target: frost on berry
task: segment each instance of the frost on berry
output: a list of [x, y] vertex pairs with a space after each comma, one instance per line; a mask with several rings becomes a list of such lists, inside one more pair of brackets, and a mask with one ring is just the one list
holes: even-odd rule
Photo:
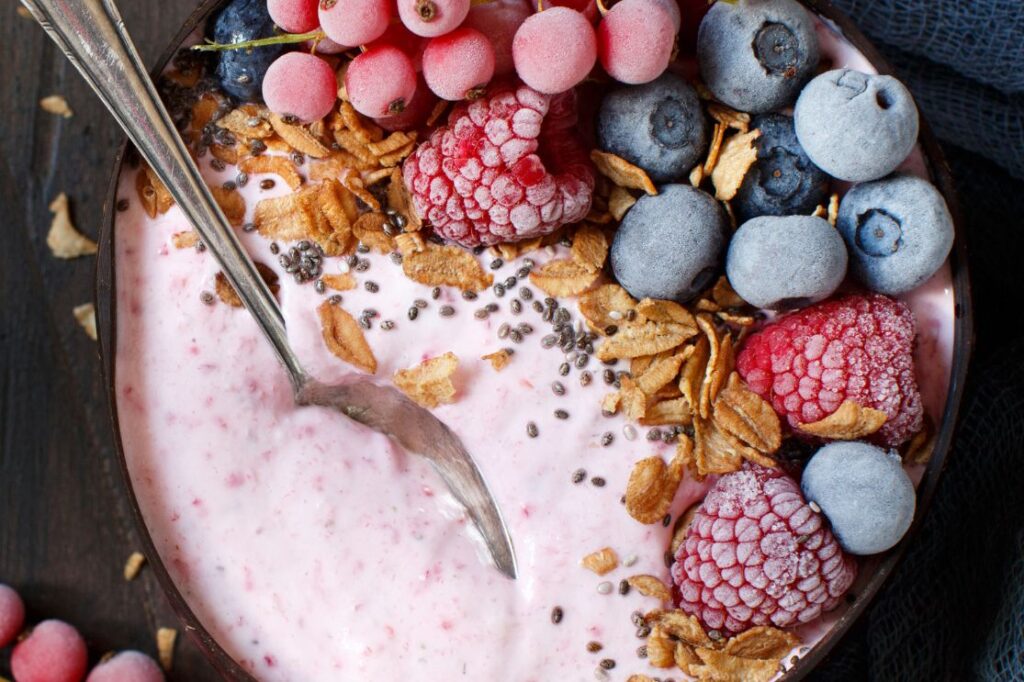
[[698, 509], [671, 570], [680, 598], [679, 608], [698, 617], [706, 628], [735, 634], [756, 626], [792, 627], [811, 621], [835, 607], [856, 578], [857, 566], [855, 560], [845, 555], [821, 516], [806, 503], [796, 482], [778, 470], [749, 465], [744, 469], [722, 477], [713, 486]]
[[522, 85], [505, 85], [494, 87], [489, 96], [458, 106], [450, 115], [447, 125], [436, 130], [406, 161], [402, 172], [417, 212], [439, 235], [466, 246], [516, 241], [549, 234], [563, 224], [579, 222], [589, 211], [595, 180], [584, 148], [572, 130], [576, 123], [575, 98], [572, 92], [552, 98]]
[[783, 318], [749, 338], [737, 359], [737, 368], [752, 390], [771, 402], [776, 411], [798, 430], [801, 424], [818, 422], [832, 414], [847, 400], [885, 413], [887, 420], [872, 439], [891, 448], [898, 445], [920, 430], [923, 422], [923, 407], [917, 386], [912, 354], [915, 331], [913, 315], [905, 304], [882, 295], [874, 294], [869, 296], [852, 296], [815, 305]]

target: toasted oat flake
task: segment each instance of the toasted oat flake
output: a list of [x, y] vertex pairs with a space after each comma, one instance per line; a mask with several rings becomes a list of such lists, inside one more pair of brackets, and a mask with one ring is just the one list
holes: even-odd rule
[[215, 186], [210, 188], [215, 200], [232, 226], [241, 226], [244, 222], [246, 210], [246, 206], [244, 198], [240, 192], [235, 189], [229, 190], [219, 186]]
[[605, 284], [581, 295], [578, 302], [580, 311], [590, 328], [601, 334], [605, 334], [608, 328], [619, 324], [625, 317], [629, 311], [635, 309], [637, 302], [620, 286], [616, 284]]
[[717, 304], [724, 308], [736, 308], [748, 305], [735, 291], [732, 287], [726, 276], [722, 274], [716, 282], [712, 290], [712, 297]]
[[718, 102], [712, 102], [708, 104], [708, 113], [717, 122], [744, 133], [748, 131], [751, 118], [748, 113], [737, 111]]
[[718, 161], [711, 173], [711, 179], [714, 186], [716, 199], [727, 201], [735, 197], [749, 169], [757, 159], [757, 149], [754, 142], [761, 134], [760, 130], [754, 130], [734, 135], [725, 140], [722, 146]]
[[602, 341], [597, 351], [599, 359], [604, 360], [631, 358], [644, 355], [652, 355], [675, 348], [695, 335], [697, 331], [694, 326], [673, 322], [645, 322], [620, 325], [616, 333]]
[[606, 547], [585, 556], [581, 561], [582, 566], [598, 575], [602, 576], [614, 570], [619, 564], [619, 560], [615, 551], [611, 547]]
[[705, 178], [704, 165], [703, 163], [694, 167], [688, 175], [688, 179], [692, 187], [700, 187], [700, 186]]
[[388, 223], [385, 214], [372, 212], [361, 215], [352, 227], [352, 232], [357, 240], [377, 252], [385, 255], [397, 249], [394, 239], [385, 232], [385, 227]]
[[500, 371], [506, 367], [511, 361], [512, 354], [506, 349], [502, 349], [482, 356], [480, 359], [487, 360], [495, 371]]
[[173, 665], [175, 643], [176, 643], [178, 633], [176, 629], [172, 628], [163, 627], [158, 629], [156, 636], [158, 655], [158, 659], [163, 669], [168, 672], [172, 669]]
[[626, 682], [655, 682], [653, 678], [647, 676], [642, 674], [633, 674], [628, 678]]
[[249, 104], [235, 109], [216, 121], [216, 125], [231, 132], [235, 135], [247, 139], [265, 139], [270, 137], [275, 133], [266, 117], [267, 113], [264, 108]]
[[243, 304], [236, 291], [228, 281], [223, 272], [218, 272], [215, 277], [215, 292], [220, 300], [227, 305], [234, 307], [242, 307]]
[[727, 127], [720, 123], [716, 123], [713, 130], [711, 141], [705, 162], [702, 168], [702, 176], [707, 177], [711, 175], [718, 162], [719, 157], [721, 150], [725, 132]]
[[261, 174], [274, 174], [278, 176], [294, 191], [298, 190], [303, 184], [303, 179], [292, 161], [285, 157], [265, 154], [258, 156], [248, 156], [240, 160], [238, 164], [239, 170], [251, 176]]
[[63, 259], [70, 259], [97, 253], [97, 244], [77, 230], [73, 224], [70, 216], [68, 196], [62, 192], [49, 204], [49, 210], [53, 213], [53, 217], [46, 240], [48, 246], [55, 257]]
[[620, 381], [621, 387], [620, 393], [622, 409], [628, 420], [636, 421], [644, 417], [647, 409], [647, 395], [643, 392], [632, 378], [628, 376], [623, 376]]
[[774, 462], [755, 449], [742, 443], [739, 439], [723, 430], [715, 420], [696, 417], [693, 422], [694, 436], [693, 464], [696, 476], [701, 477], [711, 474], [724, 474], [738, 470], [745, 459], [769, 466], [774, 466]]
[[662, 388], [674, 380], [678, 375], [684, 359], [684, 354], [670, 350], [654, 356], [647, 356], [651, 358], [642, 371], [637, 371], [641, 368], [631, 366], [631, 372], [636, 379], [640, 389], [649, 396], [653, 396]]
[[93, 303], [86, 303], [73, 308], [73, 315], [86, 334], [94, 341], [98, 339], [95, 307]]
[[123, 571], [124, 579], [127, 581], [132, 581], [137, 577], [146, 561], [145, 556], [141, 553], [136, 551], [130, 555], [125, 564]]
[[312, 239], [320, 241], [333, 233], [330, 223], [319, 207], [317, 187], [310, 187], [294, 193], [268, 199], [264, 199], [257, 203], [254, 214], [253, 223], [260, 234], [268, 238], [284, 241], [298, 241], [304, 239]]
[[723, 652], [738, 657], [763, 660], [780, 660], [786, 657], [793, 649], [801, 644], [801, 639], [792, 633], [768, 626], [757, 626], [730, 638], [723, 647]]
[[712, 405], [733, 369], [735, 362], [732, 337], [728, 334], [719, 336], [710, 317], [705, 314], [699, 314], [697, 318], [697, 325], [708, 340], [710, 353], [705, 370], [700, 392], [699, 413], [702, 418], [709, 419]]
[[695, 653], [693, 646], [682, 641], [678, 641], [675, 645], [674, 658], [676, 666], [689, 675], [690, 675], [690, 666], [699, 664], [700, 660]]
[[423, 251], [426, 247], [426, 243], [420, 234], [416, 232], [399, 234], [395, 238], [396, 246], [398, 250], [404, 257], [419, 251]]
[[156, 201], [156, 209], [157, 213], [162, 214], [166, 213], [173, 205], [174, 201], [166, 187], [158, 177], [153, 169], [146, 164], [143, 169], [147, 184], [151, 187], [155, 195]]
[[175, 232], [171, 238], [172, 243], [176, 249], [194, 248], [199, 242], [199, 234], [193, 229], [177, 232]]
[[692, 414], [687, 400], [681, 397], [664, 400], [660, 400], [648, 406], [643, 417], [639, 418], [639, 423], [644, 426], [685, 425], [692, 422]]
[[621, 221], [629, 209], [636, 203], [637, 199], [624, 188], [617, 185], [612, 188], [608, 201], [608, 211], [615, 220]]
[[350, 273], [345, 273], [324, 275], [320, 278], [324, 283], [327, 288], [338, 291], [346, 291], [355, 289], [357, 285], [355, 277]]
[[458, 366], [458, 359], [451, 351], [442, 355], [425, 361], [412, 368], [395, 371], [393, 378], [395, 386], [421, 405], [428, 408], [433, 408], [439, 405], [454, 402], [456, 390], [451, 379]]
[[679, 383], [679, 388], [682, 394], [686, 398], [694, 412], [699, 410], [700, 389], [710, 356], [710, 344], [706, 336], [701, 336], [693, 347], [694, 349], [682, 365]]
[[924, 428], [915, 435], [906, 446], [904, 454], [904, 460], [914, 464], [926, 464], [930, 459], [934, 451], [937, 435], [929, 420], [926, 418]]
[[657, 625], [652, 628], [646, 642], [648, 663], [657, 668], [671, 668], [675, 666], [675, 643], [664, 629]]
[[441, 246], [431, 243], [424, 243], [421, 238], [422, 248], [403, 253], [403, 272], [411, 279], [427, 286], [436, 286], [441, 285], [457, 287], [461, 290], [480, 291], [491, 285], [494, 279], [493, 275], [486, 273], [481, 265], [471, 253], [459, 247], [451, 245]]
[[661, 323], [674, 323], [694, 327], [693, 332], [696, 333], [695, 320], [694, 316], [682, 306], [674, 301], [660, 300], [645, 298], [637, 305], [637, 312], [648, 320]]
[[760, 660], [737, 657], [714, 649], [697, 647], [694, 652], [701, 660], [701, 664], [691, 665], [689, 670], [702, 682], [706, 681], [721, 682], [768, 682], [774, 678], [778, 672], [779, 662], [775, 660]]
[[827, 221], [834, 227], [836, 226], [839, 209], [839, 196], [837, 193], [833, 193], [830, 197], [827, 212]]
[[697, 502], [692, 505], [677, 519], [670, 545], [671, 553], [675, 556], [684, 542], [697, 510], [701, 507], [701, 502]]
[[619, 187], [641, 190], [650, 195], [656, 195], [658, 192], [656, 187], [644, 170], [613, 154], [594, 149], [591, 153], [591, 159], [600, 173], [607, 177]]
[[556, 259], [548, 262], [530, 272], [529, 278], [532, 283], [550, 296], [559, 297], [567, 297], [576, 296], [584, 292], [591, 287], [600, 275], [600, 271], [595, 269], [588, 264], [582, 263], [574, 259]]
[[307, 129], [301, 126], [287, 123], [277, 114], [269, 113], [268, 120], [274, 131], [289, 145], [296, 150], [308, 156], [319, 159], [326, 158], [331, 155], [330, 150]]
[[602, 413], [609, 416], [617, 414], [621, 403], [621, 395], [617, 392], [607, 394], [602, 398], [601, 407]]
[[[652, 524], [661, 520], [668, 511], [678, 489], [683, 473], [684, 457], [677, 455], [668, 466], [660, 456], [654, 456], [639, 461], [635, 464], [628, 481], [625, 495], [627, 512], [636, 520], [644, 524]], [[683, 443], [690, 440], [682, 435], [679, 446], [684, 448]]]
[[887, 419], [886, 413], [872, 408], [862, 406], [852, 401], [847, 400], [842, 403], [838, 409], [827, 417], [816, 422], [801, 424], [798, 430], [820, 437], [839, 440], [855, 440], [874, 434], [884, 425]]
[[647, 623], [656, 623], [668, 634], [693, 646], [711, 647], [713, 643], [696, 617], [681, 610], [676, 609], [665, 611], [659, 610], [651, 613], [646, 617]]
[[39, 103], [42, 110], [48, 113], [60, 116], [64, 118], [70, 118], [74, 115], [72, 110], [63, 96], [54, 94], [41, 99]]
[[574, 260], [595, 270], [603, 269], [608, 253], [608, 241], [603, 230], [593, 225], [585, 224], [575, 232], [571, 253]]
[[781, 425], [777, 414], [772, 406], [760, 396], [749, 389], [744, 383], [737, 372], [732, 372], [725, 387], [719, 394], [714, 403], [713, 412], [715, 421], [728, 433], [738, 438], [745, 443], [765, 454], [771, 454], [781, 446]]
[[327, 300], [317, 308], [321, 323], [323, 339], [329, 350], [336, 356], [370, 374], [375, 374], [377, 367], [377, 361], [357, 321], [339, 305], [335, 305]]

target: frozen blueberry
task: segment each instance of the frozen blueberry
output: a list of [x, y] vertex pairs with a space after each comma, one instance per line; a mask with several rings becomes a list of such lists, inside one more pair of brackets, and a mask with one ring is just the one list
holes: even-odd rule
[[642, 85], [621, 87], [608, 94], [602, 102], [598, 119], [598, 135], [601, 148], [617, 155], [644, 169], [654, 182], [660, 183], [678, 180], [684, 176], [704, 157], [708, 144], [708, 125], [695, 90], [678, 75], [667, 72], [654, 81]]
[[738, 3], [718, 2], [709, 10], [700, 25], [697, 48], [701, 74], [706, 85], [716, 98], [734, 108], [751, 113], [762, 113], [791, 105], [803, 85], [813, 74], [819, 60], [819, 48], [812, 17], [797, 0], [745, 0]]
[[727, 218], [720, 205], [706, 193], [683, 183], [661, 186], [658, 196], [642, 196], [626, 214], [614, 238], [610, 252], [612, 268], [620, 284], [633, 296], [639, 299], [647, 297], [682, 302], [691, 299], [712, 284], [719, 271], [727, 239]]
[[897, 174], [878, 181], [855, 185], [845, 196], [840, 205], [837, 227], [846, 241], [851, 257], [851, 269], [865, 286], [880, 293], [895, 295], [910, 291], [924, 282], [942, 265], [951, 249], [954, 237], [953, 220], [943, 197], [932, 184], [916, 176]]
[[749, 220], [741, 226], [733, 236], [726, 259], [726, 272], [730, 283], [739, 295], [754, 306], [774, 310], [799, 308], [824, 299], [831, 295], [844, 279], [847, 267], [847, 249], [837, 231], [824, 219], [810, 216], [764, 216]]
[[901, 82], [890, 76], [866, 74], [848, 69], [837, 69], [818, 75], [801, 92], [794, 110], [796, 134], [803, 148], [814, 163], [833, 177], [853, 182], [875, 180], [892, 172], [908, 157], [917, 139], [919, 124], [917, 109], [911, 94]]
[[828, 176], [813, 164], [797, 140], [792, 117], [781, 114], [765, 114], [753, 118], [752, 125], [762, 132], [756, 140], [757, 159], [748, 171], [732, 205], [740, 222], [762, 215], [805, 215], [813, 213], [814, 209], [825, 202], [828, 194]]
[[[230, 95], [244, 101], [262, 101], [262, 82], [269, 65], [285, 51], [283, 44], [250, 49], [227, 50], [218, 52], [216, 73], [222, 89]], [[233, 0], [222, 9], [212, 21], [211, 37], [215, 43], [226, 44], [242, 42], [275, 35], [275, 25], [268, 12], [266, 0]]]
[[902, 467], [899, 455], [862, 442], [834, 442], [823, 447], [811, 458], [804, 470], [801, 485], [805, 498], [819, 507], [830, 522], [833, 532], [843, 549], [854, 555], [868, 555], [883, 552], [898, 543], [910, 526], [914, 516], [916, 501], [914, 486]]

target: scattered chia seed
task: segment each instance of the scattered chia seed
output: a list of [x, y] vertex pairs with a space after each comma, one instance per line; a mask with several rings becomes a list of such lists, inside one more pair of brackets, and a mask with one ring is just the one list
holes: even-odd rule
[[382, 330], [387, 331], [393, 330], [395, 326], [395, 322], [391, 320], [384, 320], [380, 326]]
[[508, 323], [502, 323], [499, 327], [497, 331], [497, 337], [500, 339], [504, 339], [508, 337], [511, 330], [511, 325]]
[[671, 569], [674, 562], [674, 558], [673, 554], [670, 550], [665, 552], [663, 556], [664, 562], [666, 568]]
[[[643, 639], [648, 637], [651, 632], [651, 627], [645, 624], [641, 624], [637, 629], [635, 633], [637, 637]], [[646, 657], [646, 646], [643, 646], [644, 654]]]
[[542, 313], [544, 310], [544, 308], [540, 301], [534, 300], [531, 305], [535, 312]]
[[614, 439], [614, 434], [611, 432], [605, 432], [601, 437], [601, 445], [605, 447], [609, 446], [613, 443]]
[[646, 659], [648, 656], [647, 645], [643, 645], [638, 647], [636, 651], [637, 656], [641, 659]]
[[602, 477], [596, 476], [591, 478], [591, 483], [596, 487], [604, 487], [606, 484], [606, 480]]
[[441, 317], [452, 317], [455, 313], [455, 309], [450, 305], [445, 305], [440, 308], [439, 314], [440, 312]]
[[481, 308], [474, 311], [474, 317], [481, 320], [486, 319], [490, 316], [486, 309]]
[[521, 334], [526, 335], [533, 334], [534, 330], [533, 326], [525, 322], [518, 324], [517, 329]]
[[276, 183], [273, 179], [267, 178], [260, 181], [259, 185], [260, 189], [264, 190], [268, 190], [273, 189]]
[[602, 376], [604, 383], [609, 385], [613, 384], [615, 380], [615, 376], [614, 372], [610, 369], [603, 369]]
[[492, 302], [485, 305], [485, 309], [490, 313], [497, 312], [500, 308], [497, 303]]
[[525, 279], [529, 274], [531, 268], [527, 266], [523, 266], [517, 270], [516, 275], [519, 279]]
[[554, 624], [559, 624], [562, 620], [564, 616], [564, 612], [562, 608], [556, 605], [551, 612], [551, 622]]
[[503, 297], [506, 293], [505, 288], [501, 283], [498, 283], [493, 286], [493, 291], [495, 296], [499, 298]]
[[613, 310], [608, 313], [609, 318], [615, 321], [619, 321], [623, 319], [623, 316], [621, 312]]
[[670, 513], [666, 513], [662, 520], [662, 525], [666, 528], [670, 526], [672, 521], [672, 517]]
[[582, 482], [586, 479], [586, 471], [583, 469], [577, 469], [573, 474], [571, 479], [573, 484], [578, 484]]
[[419, 313], [419, 309], [415, 306], [411, 306], [407, 312], [407, 316], [410, 321], [413, 321], [417, 319]]
[[631, 567], [637, 563], [639, 559], [637, 555], [631, 554], [623, 560], [623, 566], [627, 567]]
[[613, 336], [617, 333], [618, 329], [617, 325], [609, 325], [604, 329], [606, 336]]
[[376, 282], [369, 280], [365, 282], [364, 286], [367, 291], [371, 293], [375, 293], [379, 292], [380, 287]]
[[591, 384], [593, 380], [593, 376], [590, 371], [585, 371], [581, 373], [579, 380], [581, 385], [581, 386], [585, 387]]
[[521, 332], [516, 329], [511, 329], [508, 334], [508, 338], [514, 342], [518, 344], [523, 341], [523, 336]]
[[420, 309], [425, 309], [428, 305], [427, 301], [423, 299], [415, 299], [413, 302], [414, 307]]
[[365, 244], [360, 242], [356, 248], [357, 253], [364, 254], [364, 255], [370, 252], [370, 247]]
[[631, 588], [627, 580], [621, 579], [618, 585], [618, 590], [619, 594], [624, 596], [628, 594]]
[[223, 171], [226, 167], [225, 163], [221, 160], [217, 158], [213, 158], [210, 162], [210, 166], [217, 171]]
[[371, 266], [371, 262], [367, 259], [360, 259], [356, 265], [354, 269], [358, 272], [364, 272], [368, 270]]
[[280, 252], [280, 248], [278, 244], [276, 242], [272, 242], [269, 246], [270, 253], [275, 255]]
[[554, 412], [554, 416], [558, 419], [563, 420], [567, 420], [570, 415], [566, 410], [562, 409], [556, 409]]
[[646, 622], [643, 613], [639, 611], [633, 611], [630, 616], [632, 624], [636, 627], [640, 627], [646, 624]]
[[122, 198], [117, 201], [116, 206], [116, 211], [121, 212], [127, 211], [130, 205], [129, 199]]
[[519, 292], [519, 296], [525, 301], [529, 301], [533, 299], [533, 294], [532, 290], [525, 286], [520, 288]]
[[631, 321], [629, 322], [635, 321], [636, 317], [637, 317], [637, 313], [635, 309], [631, 309], [627, 312], [626, 317], [627, 321]]
[[522, 312], [523, 308], [522, 302], [517, 298], [516, 298], [511, 301], [510, 307], [513, 314], [518, 315]]
[[367, 330], [372, 329], [372, 324], [370, 318], [366, 317], [360, 317], [359, 322], [360, 326]]
[[571, 314], [567, 309], [563, 308], [559, 308], [556, 312], [554, 318], [555, 321], [561, 323], [567, 323], [571, 321]]
[[723, 637], [722, 633], [718, 630], [711, 630], [707, 633], [709, 638], [715, 641], [720, 641]]
[[461, 292], [461, 295], [464, 300], [471, 301], [475, 300], [479, 297], [476, 292], [469, 290], [465, 290]]
[[[259, 139], [254, 139], [249, 144], [250, 153], [257, 157], [268, 149], [266, 143]], [[261, 189], [263, 184], [261, 181]], [[274, 182], [271, 179], [270, 183]], [[263, 189], [270, 189], [268, 187]], [[272, 188], [273, 184], [270, 185]]]
[[613, 586], [611, 582], [607, 581], [603, 581], [597, 585], [597, 593], [604, 595], [610, 594], [613, 590]]
[[596, 641], [590, 641], [586, 646], [587, 651], [593, 653], [597, 653], [603, 649], [603, 645]]
[[432, 299], [436, 300], [440, 298], [441, 292], [441, 288], [439, 287], [434, 287], [431, 291], [431, 295]]
[[637, 436], [636, 428], [628, 424], [623, 427], [623, 434], [627, 441], [631, 441], [635, 440]]
[[490, 262], [490, 269], [495, 270], [500, 269], [504, 264], [504, 260], [500, 258], [496, 258]]
[[561, 376], [567, 376], [570, 372], [571, 368], [568, 362], [563, 362], [559, 367], [558, 371]]
[[503, 281], [503, 285], [506, 290], [510, 290], [514, 288], [518, 282], [517, 278], [513, 276], [510, 276]]
[[379, 316], [378, 310], [371, 308], [367, 308], [362, 311], [361, 316], [369, 318], [374, 318]]
[[538, 436], [539, 432], [537, 425], [531, 421], [527, 423], [526, 428], [527, 433], [530, 438], [535, 438]]
[[558, 337], [554, 334], [548, 334], [541, 339], [541, 346], [548, 349], [554, 347], [558, 342]]
[[585, 351], [579, 355], [576, 359], [574, 364], [577, 369], [582, 369], [586, 367], [589, 361], [590, 357]]
[[343, 300], [342, 296], [339, 294], [334, 294], [328, 298], [328, 302], [334, 305], [340, 305]]
[[646, 435], [646, 439], [653, 442], [661, 439], [662, 435], [661, 430], [656, 427], [649, 430]]
[[204, 304], [209, 305], [213, 305], [215, 301], [215, 297], [211, 292], [207, 291], [203, 291], [200, 295], [200, 299]]
[[401, 253], [397, 252], [394, 252], [389, 255], [389, 257], [392, 263], [396, 265], [401, 265], [403, 262], [403, 257]]
[[314, 288], [317, 293], [321, 294], [325, 293], [326, 286], [322, 279], [317, 279], [314, 283]]
[[222, 183], [222, 188], [226, 191], [233, 191], [237, 189], [237, 185], [235, 181], [229, 180]]
[[551, 385], [551, 389], [556, 396], [564, 396], [566, 392], [566, 388], [562, 383], [558, 381], [554, 381]]
[[614, 659], [607, 658], [601, 660], [599, 665], [605, 670], [609, 670], [615, 668], [616, 664]]

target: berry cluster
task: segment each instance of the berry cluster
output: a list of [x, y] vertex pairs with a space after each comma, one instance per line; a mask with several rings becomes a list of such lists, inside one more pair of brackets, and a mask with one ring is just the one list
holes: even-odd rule
[[88, 654], [84, 639], [74, 627], [60, 620], [44, 620], [22, 634], [25, 623], [25, 607], [18, 593], [8, 585], [0, 584], [0, 649], [15, 643], [10, 656], [10, 668], [15, 682], [81, 682], [84, 678], [86, 682], [164, 682], [163, 672], [153, 659], [137, 651], [124, 651], [103, 660], [86, 676], [88, 665]]
[[[355, 57], [341, 66], [346, 96], [358, 112], [378, 120], [402, 116], [417, 99], [471, 100], [482, 95], [492, 78], [515, 72], [522, 81], [539, 92], [552, 95], [568, 91], [588, 77], [598, 61], [609, 75], [626, 84], [650, 83], [668, 68], [682, 21], [677, 0], [621, 0], [608, 9], [593, 0], [562, 2], [546, 8], [541, 0], [536, 7], [529, 0], [493, 0], [475, 7], [467, 0], [265, 0], [233, 0], [216, 20], [214, 36], [222, 44], [221, 79], [227, 92], [252, 100], [259, 91], [270, 110], [308, 123], [329, 115], [337, 96], [334, 54], [359, 49]], [[313, 52], [282, 52], [282, 44], [307, 39], [312, 40]], [[403, 119], [404, 128], [422, 123], [423, 115], [411, 120]], [[289, 34], [275, 37], [274, 25]]]

